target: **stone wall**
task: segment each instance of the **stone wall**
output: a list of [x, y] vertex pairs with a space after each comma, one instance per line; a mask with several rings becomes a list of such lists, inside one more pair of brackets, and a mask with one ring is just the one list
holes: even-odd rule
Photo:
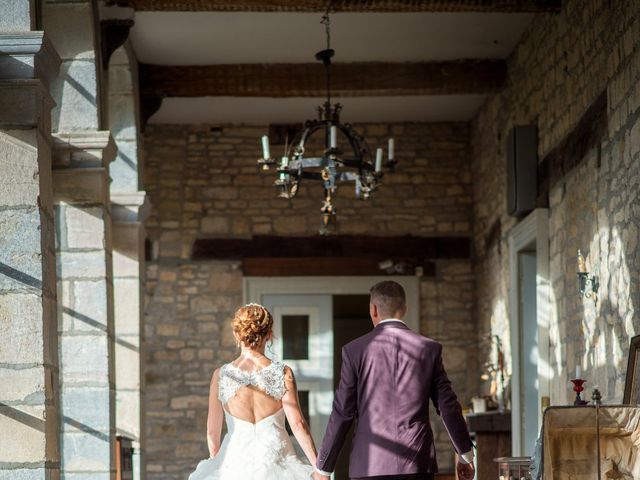
[[148, 302], [145, 333], [147, 342], [145, 409], [148, 441], [147, 456], [147, 479], [184, 479], [200, 460], [208, 457], [205, 438], [209, 385], [213, 370], [233, 358], [238, 353], [234, 341], [228, 330], [229, 320], [242, 299], [241, 273], [236, 263], [217, 263], [152, 264], [147, 267], [147, 282]]
[[[538, 126], [538, 155], [541, 162], [569, 136], [585, 113], [603, 91], [607, 98], [607, 131], [594, 147], [571, 159], [571, 168], [552, 174], [549, 180], [552, 187], [548, 197], [550, 246], [551, 314], [550, 334], [551, 404], [566, 404], [570, 396], [568, 380], [577, 363], [581, 364], [590, 385], [599, 385], [607, 403], [622, 401], [629, 337], [640, 332], [640, 319], [637, 314], [640, 292], [637, 279], [640, 272], [637, 237], [640, 223], [640, 205], [637, 194], [640, 177], [640, 124], [638, 120], [640, 103], [640, 3], [632, 1], [595, 1], [590, 2], [566, 1], [561, 13], [537, 17], [508, 61], [509, 82], [504, 91], [489, 98], [472, 124], [471, 136], [474, 189], [474, 243], [477, 256], [476, 262], [479, 334], [494, 331], [508, 339], [508, 287], [509, 283], [508, 234], [517, 221], [506, 214], [506, 140], [509, 129], [514, 125], [531, 124]], [[600, 278], [601, 286], [598, 303], [578, 297], [576, 276], [576, 253], [580, 248], [586, 256], [588, 268]]]
[[[228, 322], [242, 299], [242, 265], [231, 262], [195, 262], [189, 259], [194, 238], [203, 237], [244, 238], [260, 234], [285, 235], [317, 235], [322, 191], [320, 185], [303, 185], [297, 198], [291, 202], [276, 198], [273, 174], [261, 174], [255, 163], [260, 153], [259, 139], [266, 128], [231, 126], [148, 126], [145, 135], [145, 186], [153, 207], [145, 226], [157, 257], [147, 266], [147, 298], [145, 328], [146, 348], [146, 394], [145, 407], [148, 438], [147, 472], [150, 479], [182, 479], [206, 454], [205, 430], [209, 382], [213, 369], [237, 355]], [[463, 124], [401, 124], [393, 125], [365, 125], [363, 129], [373, 145], [394, 134], [401, 163], [397, 172], [384, 177], [385, 183], [370, 202], [354, 202], [352, 188], [342, 187], [336, 199], [339, 233], [379, 235], [469, 236], [471, 232], [471, 183], [468, 154], [468, 127]], [[476, 393], [478, 379], [467, 372], [475, 367], [474, 279], [470, 259], [437, 261], [437, 275], [421, 281], [421, 331], [445, 343], [445, 364], [464, 404]], [[442, 470], [452, 469], [452, 449], [438, 419], [434, 417]]]
[[[244, 237], [255, 235], [314, 235], [319, 228], [322, 185], [302, 182], [297, 198], [291, 202], [277, 198], [277, 192], [273, 186], [274, 173], [260, 174], [256, 161], [261, 154], [259, 139], [267, 128], [259, 127], [153, 126], [147, 128], [145, 143], [149, 163], [145, 169], [145, 183], [154, 206], [146, 225], [150, 237], [159, 240], [159, 257], [164, 258], [189, 258], [193, 241], [197, 236]], [[370, 144], [385, 144], [388, 136], [395, 135], [402, 163], [397, 172], [384, 178], [384, 184], [370, 201], [354, 203], [352, 187], [345, 186], [338, 190], [335, 205], [338, 210], [339, 234], [399, 235], [410, 233], [416, 235], [468, 235], [471, 230], [471, 179], [468, 167], [468, 127], [463, 124], [399, 124], [395, 125], [367, 125], [363, 130]], [[283, 147], [272, 146], [273, 154]]]

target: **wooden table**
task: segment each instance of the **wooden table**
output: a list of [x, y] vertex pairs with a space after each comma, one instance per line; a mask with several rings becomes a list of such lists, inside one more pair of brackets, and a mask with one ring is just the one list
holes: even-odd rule
[[495, 411], [485, 413], [467, 414], [466, 419], [470, 432], [473, 438], [474, 436], [477, 447], [476, 456], [476, 465], [477, 469], [476, 476], [476, 480], [495, 480], [497, 477], [497, 467], [494, 459], [500, 457], [506, 457], [511, 456], [511, 412], [499, 413]]

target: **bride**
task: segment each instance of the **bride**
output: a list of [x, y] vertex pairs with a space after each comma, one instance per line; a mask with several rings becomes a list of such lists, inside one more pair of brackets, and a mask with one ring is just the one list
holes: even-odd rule
[[[207, 438], [210, 458], [200, 462], [194, 472], [189, 476], [189, 480], [301, 480], [309, 478], [316, 462], [316, 449], [300, 407], [295, 379], [292, 370], [282, 363], [272, 362], [264, 355], [265, 345], [272, 337], [273, 318], [265, 307], [255, 304], [249, 304], [237, 310], [232, 323], [234, 336], [241, 346], [241, 354], [237, 359], [214, 371], [211, 382], [207, 428]], [[296, 455], [285, 427], [285, 415], [294, 434], [311, 465], [305, 463]], [[225, 419], [228, 432], [221, 444], [223, 419]]]

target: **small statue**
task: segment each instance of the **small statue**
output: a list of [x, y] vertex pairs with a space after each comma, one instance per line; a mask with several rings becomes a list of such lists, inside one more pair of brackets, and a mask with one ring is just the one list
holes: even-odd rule
[[594, 388], [594, 389], [592, 393], [592, 400], [595, 406], [600, 407], [601, 405], [601, 394], [597, 388]]

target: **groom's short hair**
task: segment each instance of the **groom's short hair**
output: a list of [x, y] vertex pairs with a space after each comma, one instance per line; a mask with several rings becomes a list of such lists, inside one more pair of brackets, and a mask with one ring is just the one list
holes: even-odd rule
[[377, 283], [370, 290], [371, 302], [375, 304], [380, 312], [382, 316], [390, 316], [406, 310], [406, 296], [403, 287], [397, 282], [388, 280]]

